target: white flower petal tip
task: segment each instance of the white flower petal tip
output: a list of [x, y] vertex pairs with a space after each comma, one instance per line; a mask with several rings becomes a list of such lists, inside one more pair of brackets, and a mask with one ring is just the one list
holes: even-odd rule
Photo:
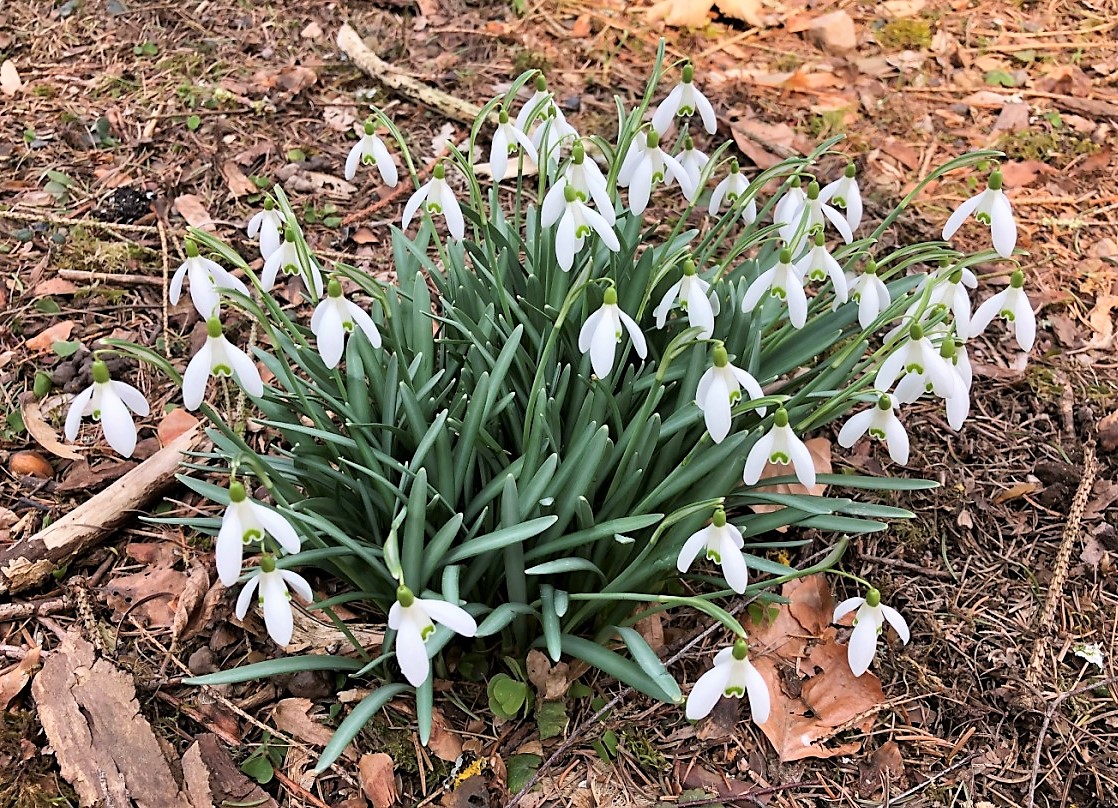
[[606, 290], [602, 306], [588, 317], [580, 331], [578, 343], [581, 351], [591, 357], [591, 363], [594, 373], [601, 379], [608, 377], [615, 361], [617, 344], [622, 340], [624, 332], [628, 332], [635, 351], [642, 360], [647, 356], [647, 346], [644, 336], [636, 322], [618, 307], [616, 289], [611, 287]]
[[1036, 318], [1031, 304], [1024, 290], [1024, 273], [1017, 269], [1011, 276], [1010, 285], [981, 304], [971, 319], [970, 326], [971, 336], [982, 334], [996, 316], [1000, 316], [1006, 320], [1022, 351], [1030, 352], [1035, 342], [1036, 330]]
[[743, 480], [747, 486], [757, 484], [767, 464], [791, 465], [798, 480], [806, 489], [813, 489], [816, 483], [816, 473], [813, 456], [801, 439], [795, 434], [788, 421], [788, 413], [781, 407], [776, 411], [772, 428], [768, 432], [755, 442], [747, 457], [743, 474]]
[[832, 620], [835, 624], [855, 609], [854, 629], [848, 642], [848, 663], [855, 676], [860, 676], [868, 670], [876, 653], [877, 641], [886, 622], [896, 631], [903, 644], [910, 642], [910, 632], [907, 623], [901, 614], [894, 609], [881, 603], [880, 591], [871, 588], [864, 597], [856, 597], [845, 600], [836, 607]]
[[106, 441], [113, 450], [124, 457], [131, 457], [137, 443], [137, 429], [132, 417], [133, 413], [142, 417], [149, 414], [150, 408], [142, 393], [133, 386], [111, 379], [108, 369], [104, 362], [97, 360], [93, 363], [93, 384], [73, 399], [68, 410], [64, 426], [64, 436], [72, 442], [79, 432], [81, 419], [88, 415], [100, 422]]
[[993, 171], [986, 189], [965, 201], [952, 213], [944, 227], [942, 236], [945, 241], [950, 240], [963, 224], [972, 214], [981, 223], [990, 227], [994, 249], [1001, 258], [1008, 258], [1012, 256], [1016, 245], [1017, 229], [1010, 202], [1002, 189], [1003, 179], [1001, 171]]
[[741, 638], [732, 647], [722, 649], [715, 657], [713, 667], [697, 680], [687, 699], [685, 713], [688, 719], [694, 721], [707, 716], [722, 697], [748, 698], [753, 721], [758, 724], [764, 724], [771, 714], [771, 695], [764, 679], [750, 661], [746, 642]]
[[417, 598], [405, 586], [397, 589], [397, 601], [393, 603], [389, 613], [388, 626], [397, 632], [396, 643], [397, 662], [405, 676], [413, 686], [418, 687], [424, 683], [430, 674], [429, 656], [425, 643], [434, 632], [436, 623], [442, 624], [455, 633], [466, 638], [476, 636], [477, 622], [466, 610], [455, 604], [442, 600]]
[[316, 307], [311, 320], [311, 331], [316, 337], [319, 353], [327, 367], [332, 369], [337, 367], [345, 350], [346, 339], [357, 330], [364, 334], [374, 348], [379, 348], [382, 343], [380, 332], [369, 315], [357, 305], [343, 296], [340, 283], [336, 278], [332, 278], [327, 285], [327, 296], [323, 298]]

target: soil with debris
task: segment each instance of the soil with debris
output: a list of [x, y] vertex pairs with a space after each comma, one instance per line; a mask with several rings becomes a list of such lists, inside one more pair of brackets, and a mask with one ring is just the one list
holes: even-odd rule
[[[386, 275], [389, 222], [397, 221], [404, 201], [365, 171], [351, 184], [340, 177], [354, 128], [372, 101], [386, 109], [422, 155], [465, 130], [415, 97], [386, 92], [339, 53], [333, 37], [347, 20], [388, 63], [460, 100], [484, 103], [524, 69], [540, 68], [579, 131], [612, 134], [615, 95], [639, 96], [661, 35], [672, 58], [689, 58], [745, 163], [764, 167], [838, 132], [862, 171], [868, 215], [880, 219], [926, 170], [974, 147], [1003, 149], [1005, 183], [1017, 214], [1040, 338], [1026, 366], [1006, 340], [988, 335], [971, 346], [979, 390], [970, 419], [957, 435], [933, 406], [908, 416], [915, 454], [907, 469], [890, 468], [878, 446], [862, 443], [835, 465], [937, 479], [938, 490], [889, 496], [919, 518], [854, 543], [845, 568], [876, 583], [914, 628], [909, 646], [890, 642], [863, 680], [837, 683], [822, 676], [848, 632], [825, 617], [833, 593], [811, 579], [787, 590], [793, 604], [774, 615], [749, 614], [756, 634], [802, 638], [761, 655], [787, 704], [802, 705], [803, 722], [762, 733], [733, 700], [697, 724], [599, 678], [577, 695], [565, 687], [576, 672], [535, 663], [530, 674], [551, 719], [492, 724], [483, 684], [439, 685], [433, 741], [423, 750], [411, 732], [414, 706], [400, 699], [380, 714], [330, 773], [310, 774], [330, 728], [363, 692], [316, 673], [198, 691], [180, 679], [273, 655], [260, 624], [237, 624], [204, 542], [170, 527], [124, 518], [122, 529], [69, 562], [34, 571], [35, 587], [0, 595], [0, 807], [83, 804], [388, 806], [392, 804], [503, 805], [538, 766], [536, 787], [518, 805], [833, 805], [1112, 806], [1118, 804], [1118, 711], [1116, 705], [1118, 429], [1114, 310], [1118, 305], [1118, 8], [1115, 4], [905, 0], [861, 5], [751, 0], [641, 4], [414, 2], [266, 4], [211, 0], [194, 5], [118, 0], [9, 0], [0, 7], [0, 377], [0, 555], [62, 517], [194, 427], [181, 411], [146, 421], [134, 460], [122, 462], [85, 432], [79, 452], [58, 441], [65, 397], [89, 384], [90, 346], [106, 337], [125, 338], [185, 358], [205, 335], [189, 304], [167, 309], [164, 292], [189, 223], [237, 240], [267, 187], [282, 182], [323, 258], [344, 257]], [[680, 614], [642, 627], [681, 668], [686, 689], [710, 658], [705, 625]], [[890, 237], [923, 240], [974, 187], [954, 174], [927, 189]], [[164, 380], [142, 366], [128, 374], [161, 414], [177, 397]], [[293, 648], [322, 650], [339, 640], [332, 626], [302, 617]], [[206, 503], [174, 486], [151, 509], [162, 515], [193, 514]], [[796, 758], [788, 738], [808, 731], [818, 755]], [[383, 625], [353, 623], [362, 640], [378, 642]]]

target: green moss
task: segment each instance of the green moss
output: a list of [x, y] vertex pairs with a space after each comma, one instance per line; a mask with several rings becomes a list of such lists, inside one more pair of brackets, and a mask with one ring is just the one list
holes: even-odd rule
[[1030, 363], [1025, 369], [1025, 381], [1036, 396], [1043, 402], [1053, 402], [1059, 400], [1063, 393], [1063, 387], [1058, 383], [1052, 370], [1037, 363]]
[[840, 109], [825, 112], [821, 114], [810, 116], [805, 123], [805, 128], [808, 134], [817, 139], [822, 139], [845, 131], [845, 110]]
[[135, 272], [137, 262], [146, 262], [156, 265], [159, 260], [158, 253], [145, 247], [132, 243], [99, 239], [93, 231], [78, 227], [71, 231], [67, 240], [52, 255], [54, 267], [60, 269], [86, 270], [93, 269], [104, 272]]
[[931, 24], [928, 20], [919, 18], [905, 18], [893, 20], [885, 24], [876, 34], [876, 39], [881, 46], [888, 50], [915, 50], [927, 48], [931, 45], [933, 33]]
[[53, 806], [78, 804], [77, 795], [59, 776], [52, 757], [44, 755], [33, 755], [25, 760], [21, 741], [36, 737], [40, 731], [32, 711], [10, 710], [0, 714], [0, 756], [13, 761], [24, 761], [17, 765], [8, 766], [0, 780], [0, 808], [45, 808]]
[[669, 766], [666, 758], [644, 732], [636, 728], [622, 730], [621, 738], [623, 746], [638, 762], [644, 771], [660, 772], [666, 770]]
[[998, 147], [1011, 159], [1034, 160], [1053, 163], [1060, 163], [1079, 155], [1092, 154], [1098, 151], [1099, 146], [1087, 137], [1075, 132], [1058, 129], [1040, 131], [1030, 129], [1006, 134], [999, 140]]
[[796, 70], [802, 63], [800, 56], [791, 52], [786, 52], [775, 56], [772, 65], [773, 72], [791, 72]]
[[537, 70], [546, 73], [551, 66], [551, 61], [543, 54], [528, 48], [524, 48], [516, 53], [513, 60], [514, 68], [514, 73], [518, 74], [528, 70]]

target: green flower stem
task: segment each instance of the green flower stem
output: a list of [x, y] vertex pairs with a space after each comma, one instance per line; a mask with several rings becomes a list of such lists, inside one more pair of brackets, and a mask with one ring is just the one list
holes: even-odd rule
[[[568, 598], [572, 601], [580, 601], [589, 602], [606, 601], [614, 603], [621, 601], [649, 603], [653, 602], [662, 604], [668, 607], [685, 606], [698, 610], [717, 620], [737, 636], [745, 637], [746, 633], [738, 620], [723, 609], [702, 598], [682, 596], [654, 595], [626, 592], [616, 592], [614, 593], [571, 593]], [[612, 633], [612, 628], [603, 630]]]

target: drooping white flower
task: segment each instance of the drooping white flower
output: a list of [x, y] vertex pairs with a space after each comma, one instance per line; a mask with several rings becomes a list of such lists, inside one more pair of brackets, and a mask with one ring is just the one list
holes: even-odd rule
[[266, 536], [271, 536], [288, 555], [300, 552], [301, 543], [297, 533], [284, 517], [260, 503], [247, 497], [245, 487], [240, 482], [232, 482], [229, 487], [229, 503], [222, 516], [221, 525], [215, 544], [215, 556], [217, 571], [222, 584], [227, 587], [232, 587], [240, 575], [244, 547], [255, 542], [262, 542]]
[[874, 387], [882, 391], [890, 390], [895, 381], [905, 374], [914, 374], [925, 377], [935, 394], [943, 398], [949, 398], [957, 392], [957, 386], [961, 383], [952, 368], [941, 355], [940, 351], [933, 345], [923, 327], [917, 323], [913, 323], [909, 328], [907, 339], [888, 356], [881, 365], [875, 378]]
[[247, 227], [247, 234], [249, 238], [258, 238], [261, 255], [265, 260], [280, 247], [285, 221], [281, 212], [276, 209], [274, 201], [270, 198], [265, 198], [263, 210], [257, 212], [249, 221]]
[[462, 636], [471, 638], [476, 634], [477, 625], [474, 619], [465, 609], [443, 600], [417, 598], [406, 587], [402, 586], [397, 589], [397, 599], [391, 606], [388, 618], [388, 626], [397, 632], [395, 643], [397, 661], [404, 675], [413, 686], [418, 687], [426, 681], [430, 673], [430, 664], [425, 642], [434, 633], [436, 621]]
[[900, 613], [880, 602], [881, 597], [878, 589], [870, 588], [865, 597], [854, 597], [841, 602], [835, 609], [832, 621], [837, 623], [842, 617], [857, 609], [853, 631], [848, 644], [848, 660], [851, 670], [855, 676], [860, 676], [866, 672], [876, 652], [877, 639], [886, 621], [893, 627], [904, 644], [909, 643], [910, 635], [907, 623]]
[[534, 162], [539, 161], [536, 149], [526, 134], [511, 123], [507, 112], [502, 108], [499, 113], [497, 129], [493, 137], [490, 155], [490, 168], [494, 182], [499, 182], [505, 178], [507, 172], [510, 156], [520, 150]]
[[367, 313], [357, 305], [343, 296], [340, 282], [335, 278], [331, 278], [327, 286], [327, 296], [321, 299], [312, 316], [310, 325], [312, 333], [316, 336], [319, 352], [328, 369], [336, 367], [344, 351], [346, 338], [356, 327], [365, 334], [374, 348], [379, 348], [382, 343], [381, 336], [375, 324]]
[[698, 276], [696, 266], [692, 260], [686, 259], [683, 265], [683, 277], [669, 288], [654, 311], [657, 328], [664, 328], [668, 315], [678, 302], [680, 309], [686, 312], [690, 326], [703, 328], [698, 339], [708, 339], [713, 333], [714, 319], [720, 312], [720, 302], [716, 293], [712, 291], [710, 284]]
[[790, 180], [788, 186], [774, 207], [773, 212], [773, 224], [787, 225], [794, 222], [798, 229], [806, 199], [806, 194], [799, 176], [793, 176]]
[[[719, 444], [728, 435], [732, 419], [732, 408], [741, 398], [741, 388], [745, 390], [751, 400], [762, 398], [764, 394], [758, 382], [747, 372], [730, 364], [725, 346], [717, 345], [713, 351], [713, 365], [703, 375], [697, 384], [696, 404], [703, 412], [707, 429], [713, 441]], [[763, 418], [767, 408], [761, 407], [756, 410]]]
[[583, 354], [590, 354], [593, 371], [599, 378], [604, 379], [611, 372], [616, 355], [617, 344], [621, 341], [623, 332], [622, 327], [627, 331], [632, 341], [634, 350], [642, 360], [647, 356], [647, 347], [645, 338], [638, 324], [617, 305], [617, 290], [611, 286], [604, 291], [602, 306], [588, 317], [580, 331], [578, 345]]
[[891, 458], [900, 465], [907, 464], [909, 457], [909, 440], [903, 425], [897, 416], [896, 402], [892, 396], [882, 394], [874, 406], [852, 416], [841, 429], [838, 436], [838, 443], [845, 448], [850, 448], [868, 431], [871, 437], [885, 441]]
[[548, 197], [555, 193], [561, 201], [565, 193], [562, 186], [568, 184], [573, 187], [582, 202], [588, 203], [591, 199], [601, 215], [611, 226], [617, 221], [613, 202], [610, 196], [608, 183], [597, 163], [586, 155], [582, 141], [576, 141], [572, 147], [571, 158], [562, 176], [548, 192]]
[[[963, 351], [965, 363], [961, 371], [958, 366], [959, 357], [956, 341], [949, 328], [943, 323], [938, 323], [927, 328], [925, 332], [926, 339], [934, 346], [938, 344], [939, 355], [959, 383], [948, 388], [940, 387], [941, 392], [945, 389], [949, 390], [948, 400], [956, 400], [961, 392], [969, 391], [970, 383], [970, 367]], [[897, 383], [894, 394], [899, 403], [906, 404], [914, 402], [926, 394], [939, 395], [926, 367], [923, 371], [906, 372]]]
[[964, 273], [962, 269], [955, 269], [945, 276], [939, 272], [928, 276], [928, 282], [934, 284], [928, 301], [931, 307], [941, 306], [951, 311], [955, 333], [960, 339], [966, 340], [970, 337], [972, 315], [970, 298], [964, 280]]
[[182, 386], [184, 405], [189, 410], [195, 410], [202, 404], [210, 376], [233, 377], [244, 391], [252, 397], [262, 397], [264, 390], [262, 379], [255, 365], [245, 352], [233, 345], [224, 337], [220, 320], [215, 317], [207, 320], [207, 341], [190, 361], [184, 373]]
[[401, 229], [406, 230], [421, 206], [431, 215], [442, 214], [446, 221], [448, 230], [453, 238], [461, 240], [465, 233], [465, 221], [458, 201], [445, 179], [445, 169], [441, 161], [434, 167], [432, 179], [418, 189], [407, 202], [403, 213]]
[[766, 295], [779, 298], [787, 305], [790, 323], [797, 329], [804, 327], [807, 318], [808, 306], [806, 295], [803, 286], [803, 278], [796, 266], [792, 264], [792, 254], [790, 250], [784, 249], [779, 252], [777, 263], [771, 268], [760, 274], [748, 287], [742, 301], [742, 310], [747, 313], [752, 312], [761, 302]]
[[603, 215], [586, 204], [572, 183], [563, 183], [561, 195], [557, 195], [554, 188], [545, 198], [541, 211], [541, 224], [547, 228], [558, 222], [554, 243], [557, 262], [564, 271], [569, 271], [573, 265], [574, 258], [585, 244], [585, 239], [592, 232], [596, 232], [607, 248], [615, 252], [620, 250], [620, 243], [612, 227]]
[[546, 117], [550, 107], [554, 106], [554, 98], [552, 93], [547, 90], [547, 83], [542, 73], [537, 73], [534, 84], [535, 92], [523, 105], [515, 120], [516, 128], [526, 133], [533, 123]]
[[817, 228], [821, 229], [825, 227], [825, 222], [829, 221], [839, 233], [847, 245], [853, 241], [853, 235], [845, 217], [823, 199], [818, 183], [814, 181], [808, 184], [801, 206], [794, 210], [788, 208], [782, 213], [789, 218], [775, 220], [783, 224], [779, 232], [781, 239], [787, 244], [799, 243], [799, 239], [806, 235], [810, 236]]
[[685, 197], [690, 199], [695, 192], [695, 188], [689, 176], [677, 160], [660, 148], [660, 139], [655, 129], [650, 129], [644, 137], [638, 133], [634, 138], [618, 173], [618, 184], [629, 189], [629, 209], [636, 215], [642, 214], [646, 208], [654, 185], [674, 179], [679, 185]]
[[849, 294], [846, 276], [841, 267], [827, 249], [824, 235], [821, 231], [817, 231], [813, 238], [812, 247], [797, 261], [795, 265], [800, 277], [815, 282], [820, 282], [830, 278], [837, 302], [844, 303], [848, 300]]
[[579, 140], [578, 132], [566, 119], [559, 107], [552, 102], [546, 109], [546, 113], [532, 133], [531, 142], [539, 158], [537, 162], [541, 170], [550, 174], [561, 158], [561, 151], [564, 146], [572, 145]]
[[283, 243], [265, 260], [261, 277], [261, 288], [265, 291], [270, 291], [275, 285], [280, 272], [287, 276], [298, 276], [308, 291], [312, 291], [316, 299], [321, 298], [323, 291], [322, 271], [316, 260], [311, 255], [306, 262], [300, 257], [294, 227], [288, 226], [285, 230]]
[[682, 70], [681, 81], [658, 106], [652, 117], [652, 126], [661, 136], [665, 135], [671, 128], [677, 115], [689, 117], [698, 112], [705, 128], [708, 133], [715, 134], [717, 130], [717, 121], [714, 110], [709, 100], [693, 84], [694, 71], [692, 64], [686, 64]]
[[249, 296], [246, 285], [214, 261], [200, 256], [196, 243], [187, 239], [185, 246], [187, 257], [172, 277], [168, 291], [168, 298], [171, 305], [177, 305], [181, 295], [184, 279], [188, 280], [190, 297], [195, 308], [204, 319], [220, 314], [220, 289], [232, 289]]
[[684, 147], [678, 156], [678, 162], [687, 174], [692, 184], [694, 190], [688, 201], [694, 203], [697, 199], [703, 187], [702, 178], [703, 169], [709, 162], [709, 157], [695, 146], [692, 138], [689, 134], [684, 141]]
[[887, 287], [877, 274], [877, 263], [869, 259], [861, 273], [849, 284], [848, 288], [850, 299], [858, 303], [858, 318], [860, 326], [864, 329], [869, 329], [878, 316], [891, 305], [891, 295]]
[[1016, 269], [1011, 276], [1010, 285], [981, 304], [971, 319], [970, 327], [973, 337], [983, 333], [995, 316], [999, 315], [1008, 322], [1022, 351], [1029, 352], [1035, 341], [1036, 321], [1032, 306], [1023, 289], [1024, 276], [1022, 271]]
[[303, 577], [293, 571], [277, 568], [275, 559], [270, 553], [262, 556], [258, 574], [248, 580], [238, 596], [235, 612], [238, 619], [243, 620], [251, 603], [253, 593], [258, 591], [258, 603], [263, 614], [268, 634], [277, 645], [286, 645], [291, 641], [294, 623], [289, 588], [305, 602], [313, 602], [313, 593], [309, 584]]
[[367, 121], [364, 125], [364, 133], [348, 154], [345, 166], [345, 177], [348, 182], [353, 180], [360, 165], [376, 166], [385, 185], [395, 187], [398, 182], [398, 171], [390, 153], [384, 143], [375, 133], [375, 127], [371, 121]]
[[738, 639], [732, 647], [723, 649], [715, 656], [713, 668], [702, 675], [695, 684], [688, 697], [685, 710], [688, 720], [697, 720], [708, 715], [722, 697], [741, 698], [748, 695], [752, 720], [759, 725], [768, 720], [771, 708], [770, 694], [766, 683], [748, 658], [748, 647], [744, 639]]
[[72, 400], [65, 422], [64, 431], [67, 440], [72, 441], [77, 437], [82, 417], [89, 416], [100, 421], [106, 440], [115, 451], [124, 457], [130, 457], [135, 449], [137, 438], [137, 431], [129, 410], [142, 417], [149, 415], [149, 406], [141, 391], [126, 383], [112, 380], [105, 362], [98, 360], [92, 366], [93, 383]]
[[[741, 172], [737, 159], [731, 159], [730, 164], [730, 173], [715, 188], [711, 196], [708, 210], [711, 216], [717, 216], [724, 201], [729, 207], [733, 207], [737, 199], [745, 195], [748, 189], [749, 179]], [[749, 200], [742, 211], [742, 218], [747, 225], [756, 221], [757, 213], [756, 199]]]
[[824, 203], [828, 202], [845, 211], [845, 218], [851, 231], [856, 230], [860, 224], [863, 212], [863, 206], [859, 187], [856, 177], [856, 168], [852, 162], [846, 166], [843, 176], [825, 186], [820, 193], [820, 198]]
[[712, 523], [693, 534], [682, 547], [677, 560], [677, 569], [682, 573], [686, 573], [701, 550], [705, 550], [705, 557], [721, 566], [725, 578], [729, 586], [737, 593], [743, 593], [748, 585], [748, 569], [742, 553], [744, 542], [740, 529], [727, 522], [725, 510], [720, 507], [714, 511]]
[[810, 489], [814, 487], [816, 480], [816, 473], [812, 456], [806, 446], [790, 427], [787, 411], [782, 407], [776, 411], [772, 428], [755, 443], [748, 454], [743, 474], [744, 483], [751, 486], [757, 483], [767, 463], [773, 463], [781, 465], [792, 465], [795, 475], [804, 487]]
[[1000, 171], [994, 171], [990, 176], [987, 189], [963, 202], [951, 215], [944, 227], [941, 237], [946, 241], [950, 239], [972, 213], [979, 222], [990, 227], [994, 249], [1003, 258], [1011, 258], [1016, 243], [1017, 233], [1016, 225], [1010, 203], [1002, 189], [1003, 179]]

